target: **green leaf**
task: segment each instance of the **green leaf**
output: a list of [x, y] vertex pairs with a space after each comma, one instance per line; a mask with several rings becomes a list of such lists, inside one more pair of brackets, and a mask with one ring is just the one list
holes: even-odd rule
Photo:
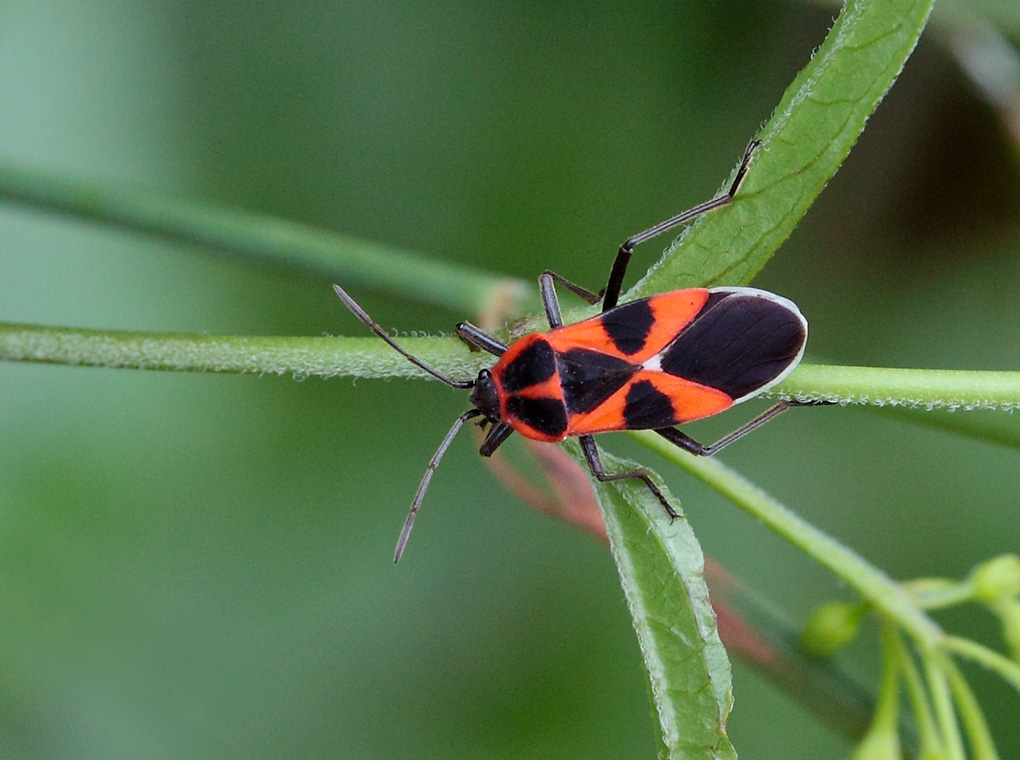
[[[682, 515], [671, 522], [662, 506], [641, 481], [627, 480], [602, 485], [596, 490], [649, 679], [659, 723], [660, 737], [669, 758], [684, 759], [692, 758], [715, 759], [737, 757], [724, 728], [732, 704], [731, 667], [717, 631], [715, 618], [704, 577], [704, 558], [690, 525]], [[602, 453], [603, 463], [609, 471], [622, 471], [639, 465]], [[572, 442], [569, 447], [577, 455], [580, 448]], [[659, 485], [674, 504], [678, 503]]]
[[628, 294], [627, 299], [690, 286], [745, 284], [752, 279], [787, 238], [850, 151], [875, 108], [896, 79], [917, 42], [931, 10], [932, 0], [853, 0], [847, 3], [819, 50], [786, 91], [775, 112], [759, 134], [760, 145], [733, 204], [703, 216], [683, 234], [666, 255]]

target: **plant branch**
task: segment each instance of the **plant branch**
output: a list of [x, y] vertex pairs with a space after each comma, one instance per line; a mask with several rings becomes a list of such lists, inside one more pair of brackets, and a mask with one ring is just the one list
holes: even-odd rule
[[[338, 338], [214, 335], [80, 329], [0, 323], [0, 360], [102, 367], [197, 372], [250, 373], [324, 377], [347, 376], [376, 378], [427, 376], [375, 337]], [[457, 376], [472, 376], [478, 372], [471, 365], [491, 365], [491, 356], [471, 353], [460, 341], [424, 338], [407, 338], [400, 341], [411, 351], [419, 353], [442, 372]]]
[[899, 658], [906, 691], [917, 726], [921, 747], [920, 756], [941, 757], [944, 753], [943, 746], [928, 693], [919, 669], [900, 631], [895, 630], [892, 641], [896, 647], [895, 655]]
[[998, 760], [999, 756], [984, 715], [979, 703], [973, 692], [960, 670], [952, 660], [946, 658], [942, 664], [952, 690], [959, 714], [963, 722], [969, 744], [972, 748], [974, 760]]
[[447, 263], [396, 248], [292, 222], [240, 210], [232, 210], [178, 200], [154, 192], [104, 184], [0, 163], [0, 200], [19, 204], [199, 248], [206, 252], [230, 255], [257, 264], [301, 269], [329, 279], [338, 278], [347, 283], [371, 286], [474, 316], [498, 303], [505, 313], [518, 314], [538, 307], [534, 290], [521, 281]]
[[1020, 692], [1020, 664], [1003, 655], [976, 642], [962, 637], [954, 636], [948, 636], [945, 641], [945, 649], [971, 660], [997, 674]]
[[[184, 371], [236, 372], [373, 378], [420, 377], [424, 374], [374, 337], [339, 338], [212, 335], [106, 330], [0, 323], [0, 360], [124, 368]], [[808, 400], [824, 399], [846, 404], [901, 405], [922, 405], [928, 408], [987, 408], [1010, 409], [1020, 406], [1020, 372], [998, 372], [898, 369], [801, 364], [771, 395]], [[400, 338], [402, 346], [446, 374], [469, 378], [491, 363], [491, 357], [468, 350], [460, 341], [448, 338]]]
[[947, 757], [966, 760], [966, 754], [955, 711], [948, 679], [945, 672], [945, 665], [950, 660], [941, 653], [928, 653], [923, 662], [937, 722], [946, 752]]
[[1020, 406], [1020, 372], [882, 368], [827, 365], [803, 365], [773, 393], [777, 395], [800, 399], [883, 406], [892, 405], [932, 409], [999, 409], [1010, 410]]

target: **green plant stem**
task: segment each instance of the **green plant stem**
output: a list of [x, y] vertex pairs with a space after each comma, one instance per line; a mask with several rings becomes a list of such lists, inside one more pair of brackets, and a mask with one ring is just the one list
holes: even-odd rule
[[775, 394], [797, 398], [882, 406], [893, 405], [934, 409], [1013, 409], [1020, 405], [1020, 372], [881, 368], [827, 365], [803, 365], [776, 390]]
[[923, 663], [934, 708], [935, 715], [947, 756], [954, 759], [967, 760], [963, 740], [957, 720], [950, 688], [943, 666], [950, 660], [942, 653], [930, 652], [923, 655]]
[[[211, 335], [89, 329], [0, 323], [0, 360], [126, 368], [189, 371], [237, 372], [377, 378], [420, 377], [424, 374], [374, 337], [336, 338]], [[992, 408], [1009, 409], [1020, 406], [1020, 373], [895, 369], [802, 364], [784, 383], [772, 390], [772, 395], [808, 400], [822, 398], [842, 403], [923, 405], [933, 408]], [[447, 338], [400, 338], [403, 346], [441, 371], [459, 377], [471, 377], [493, 361], [490, 356], [470, 351], [458, 340]]]
[[[389, 377], [414, 375], [420, 372], [375, 338], [314, 338], [189, 335], [91, 330], [0, 324], [0, 359], [63, 364], [189, 371], [242, 372], [327, 376]], [[897, 621], [928, 652], [943, 640], [942, 633], [899, 584], [716, 460], [688, 456], [655, 435], [644, 434], [639, 436], [663, 455], [701, 478], [854, 587], [859, 593], [885, 615]], [[950, 389], [942, 399], [930, 387], [922, 389], [928, 404], [956, 404], [961, 389], [960, 374], [986, 389], [982, 397], [987, 405], [993, 398], [1003, 405], [1020, 404], [1020, 373], [970, 373], [925, 371], [923, 375], [931, 385]], [[410, 338], [403, 341], [407, 348], [450, 375], [469, 377], [492, 358], [471, 353], [454, 340]], [[800, 381], [800, 375], [843, 377], [851, 386], [854, 375], [880, 376], [889, 382], [881, 397], [892, 398], [898, 387], [911, 386], [915, 395], [920, 392], [915, 382], [895, 383], [901, 372], [913, 378], [918, 371], [802, 366], [785, 382], [781, 392], [809, 396], [819, 391]], [[967, 649], [968, 655], [988, 661], [982, 653]], [[830, 383], [825, 392], [847, 393]], [[1009, 383], [996, 376], [1005, 374]], [[994, 375], [982, 384], [982, 377]], [[1013, 683], [1020, 683], [1014, 672]]]
[[417, 254], [292, 222], [239, 210], [230, 210], [173, 199], [156, 193], [86, 181], [0, 163], [0, 200], [12, 202], [155, 237], [248, 260], [255, 264], [304, 269], [324, 278], [342, 279], [345, 283], [377, 287], [393, 293], [413, 296], [418, 301], [449, 307], [460, 314], [474, 316], [498, 303], [504, 313], [518, 314], [538, 307], [534, 289], [521, 281], [450, 264]]
[[882, 673], [880, 679], [878, 700], [873, 721], [873, 730], [895, 732], [899, 719], [901, 662], [897, 655], [897, 629], [885, 620], [882, 625], [881, 636], [883, 659]]
[[999, 756], [982, 710], [971, 688], [955, 663], [946, 658], [942, 664], [949, 682], [956, 704], [967, 734], [968, 742], [975, 760], [998, 760]]
[[918, 608], [911, 597], [898, 583], [857, 554], [799, 516], [718, 460], [711, 458], [693, 456], [681, 451], [660, 437], [649, 433], [634, 433], [635, 437], [664, 457], [682, 467], [725, 496], [848, 584], [885, 616], [897, 622], [918, 644], [926, 655], [936, 650], [945, 638], [940, 628]]
[[907, 695], [913, 711], [917, 725], [921, 748], [921, 757], [926, 752], [933, 757], [943, 757], [944, 750], [928, 693], [917, 665], [900, 631], [896, 630], [891, 633], [896, 647]]
[[[136, 369], [238, 373], [289, 374], [297, 376], [352, 376], [373, 378], [427, 376], [375, 337], [342, 338], [209, 335], [79, 329], [0, 323], [0, 360]], [[478, 371], [470, 369], [472, 362], [482, 366], [491, 365], [491, 356], [478, 354], [472, 355], [460, 341], [415, 338], [400, 339], [410, 351], [419, 352], [440, 371], [457, 376], [473, 377]]]
[[996, 673], [1020, 692], [1020, 664], [1001, 654], [969, 639], [955, 636], [947, 636], [945, 642], [946, 649], [969, 659]]
[[903, 584], [905, 588], [914, 598], [919, 606], [926, 610], [937, 610], [969, 602], [973, 600], [973, 590], [969, 584], [945, 579], [930, 578], [917, 581], [908, 581]]

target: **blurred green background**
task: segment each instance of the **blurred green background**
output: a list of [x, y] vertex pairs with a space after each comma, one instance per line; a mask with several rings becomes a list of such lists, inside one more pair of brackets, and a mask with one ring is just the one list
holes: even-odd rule
[[[640, 658], [609, 553], [589, 539], [518, 504], [485, 470], [467, 436], [455, 443], [439, 471], [404, 561], [394, 569], [392, 546], [428, 457], [467, 399], [434, 383], [212, 376], [7, 364], [0, 371], [0, 756], [24, 758], [504, 758], [651, 757], [656, 749]], [[630, 234], [712, 195], [828, 28], [834, 8], [785, 2], [492, 3], [488, 2], [146, 3], [7, 0], [0, 8], [0, 160], [293, 219], [530, 281], [547, 266], [589, 287], [600, 288], [616, 247]], [[808, 360], [913, 367], [1020, 369], [1020, 154], [1001, 111], [982, 100], [949, 51], [951, 25], [928, 34], [840, 174], [757, 283], [796, 300], [813, 325]], [[1020, 549], [1020, 462], [1017, 452], [924, 429], [866, 410], [827, 408], [792, 414], [726, 452], [725, 461], [896, 576], [960, 575], [989, 555]], [[206, 257], [198, 252], [5, 204], [0, 207], [0, 320], [104, 328], [298, 335], [365, 334], [324, 281]], [[824, 572], [699, 484], [663, 466], [707, 551], [795, 619], [841, 591]], [[839, 757], [848, 745], [739, 663], [730, 733], [743, 757]], [[465, 317], [348, 284], [383, 325], [436, 333]], [[1004, 757], [1020, 755], [1020, 697], [995, 680], [973, 673]], [[958, 631], [995, 640], [990, 621], [971, 611], [943, 619]], [[844, 659], [850, 671], [873, 683], [875, 647], [859, 646]], [[743, 422], [752, 409], [690, 428], [706, 440]], [[638, 251], [636, 273], [654, 260], [661, 244]], [[650, 457], [619, 436], [610, 450]]]

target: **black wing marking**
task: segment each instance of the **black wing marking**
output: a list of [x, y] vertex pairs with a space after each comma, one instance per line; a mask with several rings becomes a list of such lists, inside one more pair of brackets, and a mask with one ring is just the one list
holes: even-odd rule
[[564, 396], [564, 401], [570, 413], [584, 413], [593, 410], [621, 388], [640, 367], [605, 353], [584, 349], [572, 349], [558, 355], [559, 376]]
[[791, 302], [761, 291], [748, 288], [715, 290], [705, 308], [660, 355], [661, 371], [723, 391], [737, 402], [773, 385], [794, 367], [801, 357], [806, 342], [807, 328], [804, 318]]
[[649, 380], [636, 380], [627, 391], [624, 410], [624, 418], [628, 429], [635, 430], [645, 430], [671, 426], [677, 423], [673, 403], [669, 396], [661, 391]]

